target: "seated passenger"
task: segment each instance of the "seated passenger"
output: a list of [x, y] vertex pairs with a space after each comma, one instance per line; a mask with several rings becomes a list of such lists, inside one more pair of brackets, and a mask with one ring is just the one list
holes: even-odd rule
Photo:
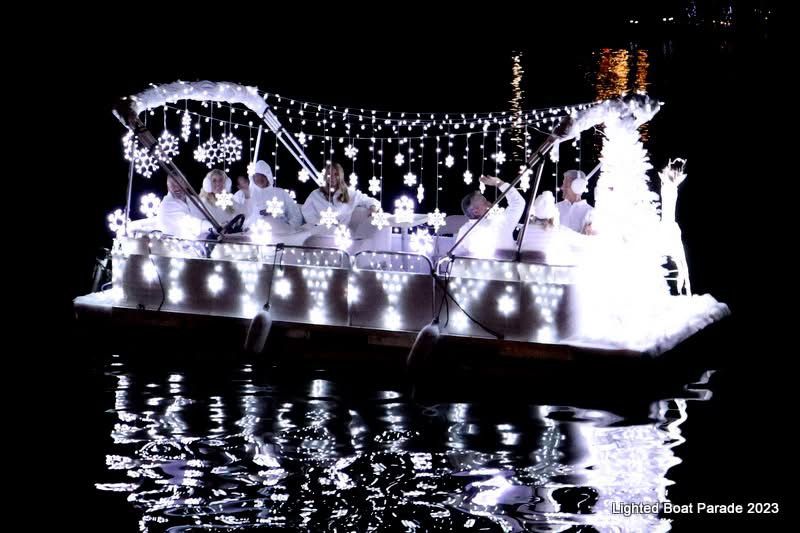
[[337, 214], [337, 224], [349, 225], [355, 207], [367, 207], [371, 213], [380, 209], [380, 204], [377, 200], [366, 195], [354, 188], [348, 188], [344, 178], [344, 172], [342, 166], [337, 163], [331, 163], [326, 168], [324, 173], [325, 179], [325, 185], [314, 191], [309, 195], [302, 207], [302, 213], [307, 223], [316, 225], [320, 223], [321, 213], [330, 208]]
[[167, 181], [168, 194], [162, 199], [159, 209], [158, 223], [162, 231], [180, 238], [191, 239], [199, 238], [211, 228], [211, 224], [205, 217], [200, 209], [187, 199], [186, 193], [174, 178], [168, 176]]
[[230, 192], [231, 186], [231, 181], [225, 173], [225, 172], [219, 169], [213, 169], [204, 178], [202, 191], [200, 192], [200, 196], [209, 212], [220, 224], [224, 225], [231, 221], [237, 214], [245, 214], [245, 210], [244, 206], [234, 203], [232, 196], [229, 202], [222, 202], [221, 198]]
[[[466, 236], [454, 251], [454, 255], [488, 258], [497, 257], [497, 249], [508, 250], [515, 250], [513, 233], [525, 207], [525, 202], [523, 198], [515, 188], [510, 188], [505, 198], [508, 203], [508, 207], [496, 215], [489, 215], [484, 218], [479, 225], [467, 233], [477, 222], [483, 214], [491, 208], [492, 204], [479, 191], [474, 191], [463, 198], [461, 204], [462, 210], [469, 220], [459, 229], [455, 242]], [[511, 186], [495, 176], [481, 176], [480, 181], [484, 184], [497, 187], [504, 191]]]
[[[265, 161], [260, 160], [256, 163], [254, 172], [250, 179], [249, 187], [248, 220], [251, 225], [260, 217], [267, 217], [270, 221], [275, 219], [295, 228], [303, 225], [303, 216], [298, 205], [285, 189], [273, 186], [274, 177], [270, 167]], [[274, 211], [270, 212], [270, 203], [275, 207]]]
[[234, 201], [241, 205], [245, 205], [250, 198], [250, 183], [249, 179], [245, 176], [239, 176], [237, 179], [237, 185], [238, 189], [234, 196]]
[[538, 261], [550, 264], [574, 264], [580, 260], [581, 254], [592, 238], [578, 233], [557, 223], [558, 213], [552, 191], [543, 191], [534, 202], [531, 219], [525, 231], [522, 243], [521, 252], [538, 252], [537, 256]]

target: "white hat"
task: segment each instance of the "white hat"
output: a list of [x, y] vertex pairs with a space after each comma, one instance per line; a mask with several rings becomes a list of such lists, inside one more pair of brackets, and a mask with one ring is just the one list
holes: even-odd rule
[[267, 177], [272, 182], [273, 177], [272, 171], [270, 167], [266, 162], [262, 160], [258, 160], [255, 165], [253, 173], [250, 177], [252, 178], [255, 174], [261, 174]]
[[554, 196], [551, 191], [543, 191], [535, 200], [533, 206], [533, 213], [536, 218], [545, 220], [555, 218], [557, 213]]
[[588, 183], [588, 181], [584, 172], [580, 170], [573, 169], [565, 172], [563, 176], [565, 180], [572, 179], [570, 186], [571, 191], [578, 195], [583, 194], [586, 190]]

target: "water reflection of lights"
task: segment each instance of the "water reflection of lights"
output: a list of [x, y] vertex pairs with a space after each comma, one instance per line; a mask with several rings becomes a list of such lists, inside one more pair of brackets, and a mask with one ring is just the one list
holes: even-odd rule
[[[684, 398], [653, 403], [650, 423], [627, 426], [624, 419], [604, 411], [551, 406], [530, 406], [528, 411], [504, 418], [502, 413], [484, 411], [479, 404], [453, 403], [419, 408], [398, 391], [379, 390], [366, 405], [341, 400], [335, 380], [311, 379], [299, 394], [279, 395], [272, 386], [254, 386], [246, 364], [238, 375], [248, 377], [220, 394], [191, 398], [191, 379], [176, 371], [144, 382], [131, 373], [114, 370], [114, 445], [104, 457], [108, 477], [95, 484], [98, 489], [128, 494], [128, 500], [142, 509], [141, 527], [144, 532], [178, 526], [214, 528], [267, 525], [287, 528], [359, 530], [413, 527], [420, 529], [497, 528], [519, 530], [541, 527], [560, 529], [585, 524], [611, 529], [664, 530], [670, 525], [654, 516], [625, 517], [610, 513], [610, 502], [666, 501], [667, 471], [679, 462], [673, 449], [685, 441], [679, 426], [686, 420], [688, 403]], [[692, 388], [702, 388], [706, 376]]]

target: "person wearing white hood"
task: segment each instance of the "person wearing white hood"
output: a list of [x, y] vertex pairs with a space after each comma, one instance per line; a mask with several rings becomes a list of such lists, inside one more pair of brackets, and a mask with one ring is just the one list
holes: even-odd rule
[[211, 224], [204, 216], [200, 209], [187, 199], [185, 192], [172, 177], [167, 177], [168, 194], [162, 199], [159, 209], [158, 222], [162, 231], [180, 238], [195, 239], [211, 228]]
[[312, 192], [308, 197], [302, 207], [302, 213], [307, 223], [317, 225], [320, 221], [322, 212], [331, 209], [337, 214], [337, 224], [349, 225], [355, 207], [366, 207], [373, 213], [380, 208], [380, 204], [377, 200], [366, 195], [354, 188], [348, 188], [344, 178], [344, 172], [342, 166], [337, 163], [329, 163], [326, 168], [324, 174], [326, 182], [323, 186]]
[[531, 219], [525, 231], [521, 248], [521, 252], [537, 252], [542, 255], [543, 262], [551, 264], [574, 264], [580, 259], [581, 253], [593, 238], [581, 234], [559, 225], [557, 221], [558, 212], [552, 191], [544, 191], [534, 201]]
[[224, 171], [217, 169], [213, 169], [204, 177], [202, 190], [199, 195], [208, 210], [220, 224], [224, 225], [231, 221], [237, 214], [246, 214], [244, 207], [234, 202], [233, 196], [230, 192], [232, 183]]
[[564, 172], [561, 189], [564, 199], [556, 204], [559, 215], [559, 222], [561, 226], [568, 228], [579, 233], [592, 234], [592, 215], [593, 207], [580, 197], [587, 189], [588, 181], [584, 172], [575, 169]]
[[249, 198], [245, 200], [245, 204], [248, 208], [248, 221], [252, 223], [260, 216], [266, 216], [277, 219], [292, 227], [300, 227], [303, 223], [303, 216], [299, 207], [295, 201], [285, 189], [273, 186], [274, 178], [271, 168], [264, 160], [258, 160], [255, 165], [254, 172], [250, 177]]

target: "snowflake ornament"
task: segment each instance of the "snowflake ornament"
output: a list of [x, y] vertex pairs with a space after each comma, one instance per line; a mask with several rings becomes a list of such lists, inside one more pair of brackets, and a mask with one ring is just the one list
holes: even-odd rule
[[342, 224], [337, 227], [334, 234], [334, 240], [336, 247], [341, 249], [345, 249], [349, 248], [352, 244], [351, 232], [348, 227]]
[[405, 160], [405, 156], [401, 153], [399, 153], [395, 155], [394, 161], [397, 166], [402, 166]]
[[369, 192], [375, 197], [381, 190], [381, 182], [377, 177], [373, 176], [369, 181]]
[[181, 123], [182, 127], [181, 128], [181, 137], [184, 142], [188, 142], [191, 134], [191, 119], [188, 111], [184, 111]]
[[330, 228], [338, 223], [338, 214], [331, 208], [333, 207], [329, 207], [320, 213], [320, 220], [319, 224], [323, 225], [327, 228]]
[[419, 184], [418, 188], [417, 189], [417, 199], [418, 203], [422, 203], [422, 202], [424, 198], [424, 190], [425, 190], [422, 184]]
[[434, 245], [433, 237], [425, 229], [417, 228], [411, 236], [410, 245], [412, 251], [422, 254], [429, 254], [433, 251]]
[[358, 177], [356, 173], [352, 172], [349, 176], [349, 186], [352, 188], [356, 188], [358, 183]]
[[236, 137], [231, 133], [223, 135], [218, 145], [221, 152], [220, 159], [228, 164], [241, 160], [243, 144], [241, 140]]
[[466, 170], [463, 174], [463, 176], [465, 184], [470, 185], [472, 182], [472, 177], [473, 177], [472, 173], [468, 170]]
[[136, 172], [140, 174], [146, 178], [150, 178], [155, 170], [159, 169], [156, 158], [152, 156], [143, 149], [134, 151], [134, 164]]
[[408, 173], [404, 175], [404, 184], [409, 187], [410, 187], [414, 186], [417, 182], [417, 177], [414, 173], [409, 172]]
[[435, 232], [438, 232], [438, 229], [446, 225], [445, 218], [446, 220], [446, 214], [441, 212], [437, 207], [434, 212], [428, 213], [427, 222], [429, 226], [433, 227]]
[[414, 207], [413, 200], [404, 196], [395, 201], [395, 209], [394, 216], [397, 223], [413, 223]]
[[223, 160], [223, 152], [215, 139], [209, 139], [198, 147], [194, 152], [194, 157], [197, 162], [204, 163], [208, 168], [212, 168]]
[[300, 182], [305, 183], [309, 180], [310, 176], [307, 170], [305, 169], [301, 169], [298, 173], [298, 179]]
[[135, 152], [137, 152], [139, 148], [138, 141], [134, 139], [133, 131], [128, 131], [122, 139], [124, 160], [129, 161], [133, 161]]
[[373, 213], [371, 217], [371, 224], [377, 227], [378, 230], [380, 230], [385, 226], [390, 226], [389, 213], [380, 210]]
[[448, 155], [445, 159], [445, 166], [449, 168], [451, 168], [454, 164], [454, 158], [452, 155]]
[[349, 158], [350, 159], [354, 159], [358, 152], [358, 150], [355, 146], [351, 145], [347, 145], [349, 146], [345, 147], [344, 152], [345, 156]]
[[177, 138], [167, 131], [165, 130], [159, 137], [154, 150], [155, 157], [160, 161], [165, 162], [171, 161], [174, 156], [178, 155], [179, 151], [179, 142]]
[[124, 231], [126, 220], [122, 209], [117, 209], [111, 213], [107, 216], [108, 226], [110, 231], [120, 237]]
[[306, 146], [307, 142], [307, 137], [305, 133], [301, 132], [300, 132], [297, 137], [298, 142], [303, 146]]
[[266, 244], [270, 242], [272, 238], [272, 227], [267, 221], [260, 217], [250, 228], [251, 239], [258, 244]]
[[220, 208], [224, 210], [233, 205], [234, 201], [233, 194], [223, 190], [223, 191], [215, 195], [216, 199], [215, 204]]
[[149, 193], [141, 197], [140, 204], [140, 212], [148, 218], [155, 217], [158, 213], [161, 202], [161, 199], [153, 193]]
[[504, 152], [500, 151], [496, 153], [495, 153], [491, 156], [496, 162], [497, 164], [502, 165], [506, 160], [506, 155]]
[[278, 197], [273, 197], [272, 199], [266, 202], [266, 210], [272, 217], [277, 218], [283, 216], [284, 212], [284, 203], [276, 198]]

